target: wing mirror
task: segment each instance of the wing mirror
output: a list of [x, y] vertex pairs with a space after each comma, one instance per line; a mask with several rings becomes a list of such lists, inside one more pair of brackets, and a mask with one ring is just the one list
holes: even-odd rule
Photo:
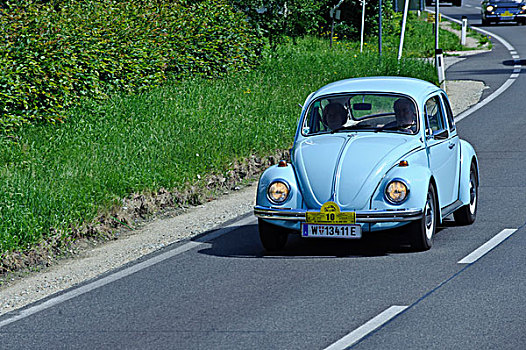
[[448, 130], [447, 129], [445, 130], [437, 131], [433, 133], [433, 136], [435, 140], [443, 140], [448, 138], [449, 136]]

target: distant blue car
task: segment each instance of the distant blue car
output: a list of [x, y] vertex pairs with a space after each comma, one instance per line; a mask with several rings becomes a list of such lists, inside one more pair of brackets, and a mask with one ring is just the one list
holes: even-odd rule
[[431, 248], [437, 225], [447, 216], [453, 214], [456, 223], [464, 225], [473, 223], [476, 217], [479, 177], [477, 156], [473, 148], [468, 142], [459, 139], [448, 97], [444, 91], [432, 84], [418, 79], [395, 77], [370, 77], [343, 80], [329, 84], [308, 96], [301, 113], [291, 153], [291, 162], [281, 161], [264, 172], [259, 181], [254, 212], [258, 219], [260, 237], [264, 248], [269, 251], [282, 250], [286, 244], [288, 234], [295, 233], [306, 239], [317, 238], [360, 239], [363, 234], [400, 227], [407, 235], [414, 250], [426, 250]]
[[483, 26], [490, 25], [492, 21], [496, 23], [513, 21], [519, 24], [526, 24], [526, 0], [483, 0], [481, 3], [481, 18]]

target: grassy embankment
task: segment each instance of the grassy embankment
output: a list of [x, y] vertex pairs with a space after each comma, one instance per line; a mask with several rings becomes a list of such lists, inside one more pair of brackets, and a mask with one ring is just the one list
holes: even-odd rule
[[[251, 73], [235, 74], [221, 80], [194, 79], [171, 84], [140, 95], [114, 97], [102, 103], [86, 101], [70, 111], [66, 122], [59, 125], [26, 126], [17, 133], [17, 144], [2, 139], [0, 146], [0, 255], [12, 251], [26, 251], [59, 232], [67, 242], [70, 229], [92, 220], [101, 212], [107, 210], [132, 193], [142, 193], [163, 188], [183, 190], [186, 186], [199, 184], [199, 179], [210, 173], [225, 174], [234, 160], [241, 160], [255, 154], [263, 156], [290, 147], [299, 111], [298, 103], [302, 103], [309, 93], [327, 83], [344, 78], [375, 75], [393, 75], [410, 76], [432, 81], [436, 80], [434, 67], [419, 60], [405, 59], [397, 62], [392, 52], [396, 52], [396, 38], [386, 39], [385, 53], [381, 63], [372, 48], [361, 54], [341, 42], [329, 50], [327, 40], [308, 38], [299, 41], [298, 45], [283, 45], [276, 52], [266, 53], [261, 66]], [[425, 55], [426, 48], [421, 45], [422, 41], [432, 41], [432, 33], [426, 25], [425, 30], [408, 32], [404, 54], [413, 57]], [[451, 37], [445, 31], [441, 37]]]

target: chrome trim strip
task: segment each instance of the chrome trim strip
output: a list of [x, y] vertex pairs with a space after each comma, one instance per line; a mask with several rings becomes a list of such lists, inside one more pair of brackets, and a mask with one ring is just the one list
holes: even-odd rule
[[461, 201], [457, 199], [456, 201], [449, 205], [443, 208], [441, 208], [441, 211], [442, 217], [445, 217], [449, 215], [459, 208], [463, 205], [462, 201]]
[[[395, 222], [404, 222], [417, 220], [423, 218], [423, 213], [422, 209], [397, 209], [395, 210], [378, 210], [356, 211], [356, 222], [359, 223]], [[254, 208], [254, 215], [259, 218], [275, 220], [296, 221], [305, 222], [307, 209], [289, 209], [265, 207], [256, 205]]]

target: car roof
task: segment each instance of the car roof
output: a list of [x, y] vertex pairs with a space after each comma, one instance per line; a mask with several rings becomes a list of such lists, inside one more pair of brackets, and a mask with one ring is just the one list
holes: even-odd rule
[[433, 84], [419, 79], [403, 77], [380, 76], [378, 77], [370, 77], [354, 78], [337, 81], [329, 84], [321, 88], [311, 96], [311, 100], [324, 95], [353, 92], [368, 92], [397, 93], [404, 94], [414, 98], [417, 102], [424, 99], [431, 93], [441, 89]]

